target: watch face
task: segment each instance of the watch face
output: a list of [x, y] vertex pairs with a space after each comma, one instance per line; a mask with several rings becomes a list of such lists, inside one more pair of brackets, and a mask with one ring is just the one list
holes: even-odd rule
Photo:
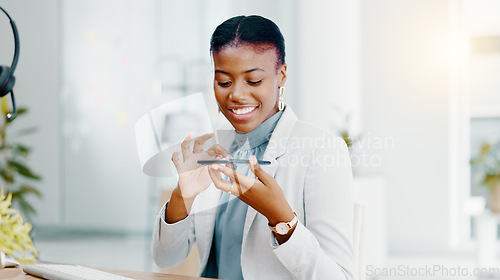
[[289, 230], [288, 225], [287, 227], [286, 223], [278, 223], [276, 226], [276, 232], [281, 235], [287, 234]]

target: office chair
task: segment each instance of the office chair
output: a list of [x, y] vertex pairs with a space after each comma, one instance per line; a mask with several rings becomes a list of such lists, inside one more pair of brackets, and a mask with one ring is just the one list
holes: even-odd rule
[[365, 267], [364, 241], [364, 236], [365, 230], [364, 226], [365, 214], [365, 206], [354, 202], [353, 235], [353, 245], [354, 253], [356, 268], [356, 279], [361, 280], [366, 280]]

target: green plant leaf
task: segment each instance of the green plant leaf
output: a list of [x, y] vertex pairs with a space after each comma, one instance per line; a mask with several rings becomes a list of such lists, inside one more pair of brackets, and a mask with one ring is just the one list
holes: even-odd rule
[[[21, 210], [27, 218], [37, 213], [27, 198], [31, 195], [41, 197], [41, 192], [37, 189], [27, 183], [22, 179], [41, 180], [40, 176], [31, 170], [23, 158], [27, 159], [32, 150], [26, 145], [12, 141], [13, 138], [23, 136], [34, 133], [38, 131], [38, 127], [34, 126], [21, 129], [17, 129], [9, 128], [11, 123], [6, 121], [4, 125], [0, 125], [0, 137], [2, 144], [0, 147], [0, 184], [5, 183], [9, 193], [17, 208]], [[17, 113], [18, 117], [28, 113], [28, 108], [24, 107], [18, 107]], [[0, 218], [0, 225], [3, 224]], [[2, 231], [0, 231], [0, 236]]]
[[18, 115], [22, 115], [26, 113], [28, 113], [29, 109], [26, 107], [20, 107], [19, 109], [18, 107], [17, 113]]
[[35, 180], [40, 180], [41, 178], [40, 176], [33, 173], [31, 171], [28, 167], [21, 163], [12, 159], [7, 161], [8, 163], [8, 165], [12, 166], [19, 174], [27, 178], [29, 178]]
[[32, 150], [28, 147], [22, 144], [16, 144], [12, 145], [8, 145], [10, 146], [8, 147], [12, 152], [15, 155], [19, 155], [25, 157], [25, 158], [28, 157], [31, 151]]
[[0, 170], [0, 175], [3, 179], [4, 181], [8, 183], [12, 183], [14, 182], [14, 178], [11, 173], [7, 171], [7, 168], [3, 167], [1, 167]]
[[15, 150], [21, 153], [29, 154], [31, 150], [30, 148], [22, 144], [17, 144], [13, 147], [15, 147]]
[[42, 197], [42, 195], [40, 191], [34, 187], [31, 186], [27, 184], [21, 184], [19, 191], [21, 191], [26, 194], [33, 194], [38, 197]]
[[24, 213], [27, 218], [30, 218], [37, 213], [36, 211], [29, 202], [26, 197], [27, 195], [32, 194], [41, 197], [41, 193], [36, 189], [33, 187], [26, 184], [22, 184], [18, 189], [19, 190], [13, 191], [11, 192], [12, 196], [12, 201], [21, 208], [20, 210]]
[[498, 186], [500, 183], [500, 174], [486, 174], [485, 179], [484, 177], [484, 182], [488, 187], [491, 190]]
[[470, 163], [472, 168], [473, 176], [477, 182], [484, 186], [487, 186], [490, 190], [494, 188], [500, 184], [500, 141], [496, 141], [494, 142], [487, 142], [483, 143], [480, 147], [480, 153], [475, 157], [471, 158]]
[[13, 196], [13, 197], [17, 197], [22, 198], [26, 195], [28, 194], [32, 194], [38, 197], [40, 197], [42, 196], [41, 192], [37, 189], [27, 184], [21, 184], [17, 190], [11, 192]]
[[484, 143], [481, 148], [481, 155], [485, 155], [488, 154], [492, 147], [493, 146], [489, 143]]
[[23, 199], [17, 199], [15, 202], [19, 205], [21, 212], [23, 212], [27, 219], [30, 220], [31, 220], [32, 216], [36, 215], [37, 213], [36, 211], [27, 200]]
[[14, 137], [20, 137], [31, 134], [36, 133], [38, 130], [38, 126], [34, 126], [32, 127], [24, 128], [17, 131], [16, 132], [13, 136]]

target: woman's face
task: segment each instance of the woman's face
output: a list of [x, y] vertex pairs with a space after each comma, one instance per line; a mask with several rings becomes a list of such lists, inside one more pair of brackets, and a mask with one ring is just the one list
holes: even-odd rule
[[278, 111], [278, 97], [279, 87], [284, 86], [286, 79], [286, 64], [277, 67], [277, 54], [273, 45], [263, 44], [256, 45], [248, 44], [244, 44], [240, 46], [231, 46], [223, 48], [218, 52], [213, 53], [214, 67], [215, 71], [214, 78], [214, 88], [215, 96], [221, 111], [237, 131], [245, 133], [252, 131], [259, 126], [259, 125]]

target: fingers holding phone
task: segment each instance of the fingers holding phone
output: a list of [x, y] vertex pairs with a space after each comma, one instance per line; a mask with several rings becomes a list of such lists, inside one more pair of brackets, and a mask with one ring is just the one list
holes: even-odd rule
[[[181, 192], [183, 198], [193, 198], [208, 187], [212, 181], [209, 175], [207, 166], [198, 163], [199, 160], [210, 160], [221, 159], [225, 157], [230, 157], [230, 153], [217, 143], [206, 150], [204, 150], [205, 143], [214, 136], [214, 133], [205, 134], [194, 138], [192, 132], [186, 137], [181, 144], [181, 150], [174, 153], [172, 159], [179, 176], [178, 187]], [[182, 153], [182, 159], [179, 157]]]

